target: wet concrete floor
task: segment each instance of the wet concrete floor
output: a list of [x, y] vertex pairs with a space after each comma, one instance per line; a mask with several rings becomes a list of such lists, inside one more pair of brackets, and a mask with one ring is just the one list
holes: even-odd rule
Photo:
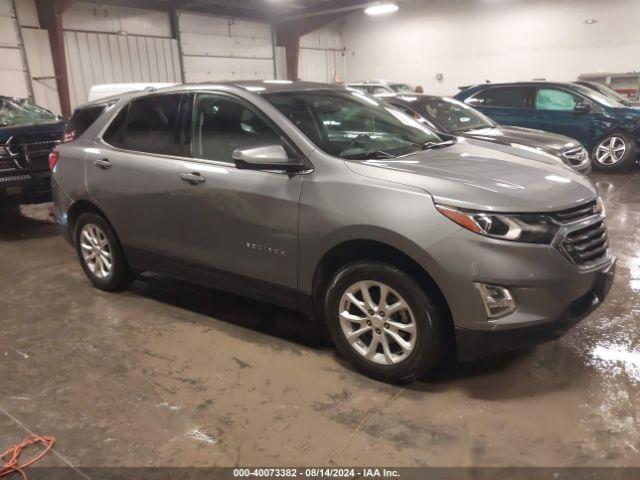
[[321, 328], [302, 321], [297, 314], [261, 303], [154, 276], [145, 275], [126, 292], [112, 295], [91, 288], [71, 250], [48, 220], [48, 205], [3, 212], [0, 226], [0, 450], [23, 439], [27, 430], [57, 436], [57, 448], [43, 464], [87, 466], [380, 465], [411, 466], [576, 466], [640, 466], [640, 172], [625, 175], [593, 175], [606, 202], [611, 239], [619, 261], [614, 289], [604, 305], [560, 340], [524, 351], [463, 365], [447, 362], [427, 378], [404, 387], [382, 384], [352, 371], [330, 346]]

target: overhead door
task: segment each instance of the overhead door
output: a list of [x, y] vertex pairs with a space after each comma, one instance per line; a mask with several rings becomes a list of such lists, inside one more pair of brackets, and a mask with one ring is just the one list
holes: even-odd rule
[[274, 54], [271, 25], [264, 23], [181, 12], [179, 18], [180, 38], [186, 82], [193, 82], [250, 79], [274, 79]]

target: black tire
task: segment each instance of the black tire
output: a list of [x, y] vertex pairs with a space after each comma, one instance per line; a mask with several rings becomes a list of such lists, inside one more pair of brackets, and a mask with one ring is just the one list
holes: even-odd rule
[[[594, 168], [600, 171], [613, 172], [622, 172], [630, 170], [636, 164], [638, 151], [638, 146], [633, 138], [624, 133], [612, 133], [599, 140], [593, 148], [591, 156], [592, 160], [592, 164]], [[599, 150], [609, 148], [612, 141], [618, 146], [624, 145], [624, 153], [619, 159], [609, 156], [602, 160], [598, 160], [599, 151], [606, 155], [607, 150]]]
[[[382, 381], [403, 383], [412, 381], [424, 375], [441, 360], [445, 349], [443, 334], [446, 319], [446, 315], [434, 299], [428, 294], [408, 275], [396, 267], [378, 262], [364, 261], [349, 264], [338, 271], [328, 285], [325, 296], [324, 315], [326, 326], [338, 351], [360, 371], [366, 375]], [[350, 323], [341, 322], [339, 316], [343, 294], [356, 283], [362, 281], [370, 281], [383, 283], [402, 297], [411, 310], [416, 329], [415, 343], [410, 353], [398, 363], [383, 365], [367, 358], [348, 341], [341, 325]], [[375, 324], [370, 329], [370, 336], [365, 338], [369, 333], [358, 336], [364, 340], [357, 340], [354, 344], [361, 342], [359, 348], [365, 348], [367, 338], [372, 338], [376, 331], [379, 339], [387, 333], [387, 323], [379, 329], [375, 329]], [[375, 349], [375, 357], [384, 356], [384, 348], [381, 343]], [[360, 315], [366, 315], [357, 307], [356, 312]], [[377, 287], [373, 286], [372, 298]], [[357, 323], [353, 330], [360, 328]], [[390, 317], [395, 322], [397, 317]]]
[[[113, 292], [126, 289], [131, 283], [133, 276], [128, 266], [120, 243], [115, 233], [109, 223], [101, 216], [95, 213], [85, 213], [80, 215], [74, 226], [74, 242], [79, 261], [86, 275], [95, 287], [101, 290]], [[83, 255], [82, 239], [81, 236], [85, 226], [94, 226], [102, 232], [106, 241], [111, 258], [111, 266], [110, 270], [106, 276], [101, 276], [93, 272]]]

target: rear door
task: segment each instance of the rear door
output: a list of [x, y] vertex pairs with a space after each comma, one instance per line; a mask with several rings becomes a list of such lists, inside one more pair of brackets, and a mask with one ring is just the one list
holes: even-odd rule
[[[564, 89], [553, 87], [539, 87], [536, 91], [535, 104], [536, 110], [535, 115], [538, 128], [547, 131], [562, 134], [575, 139], [588, 146], [593, 137], [594, 111], [595, 105], [585, 98]], [[591, 110], [587, 112], [575, 112], [575, 105], [581, 102], [591, 103]]]
[[177, 249], [182, 247], [181, 234], [178, 228], [173, 199], [182, 185], [178, 177], [178, 158], [188, 155], [189, 144], [182, 127], [184, 116], [190, 113], [189, 94], [156, 94], [135, 99], [119, 111], [94, 148], [87, 150], [87, 186], [90, 194], [112, 223], [121, 241], [127, 250], [169, 255]]
[[465, 100], [465, 103], [473, 106], [500, 124], [518, 126], [532, 128], [537, 128], [534, 105], [535, 88], [528, 86], [493, 86], [481, 91], [477, 94]]

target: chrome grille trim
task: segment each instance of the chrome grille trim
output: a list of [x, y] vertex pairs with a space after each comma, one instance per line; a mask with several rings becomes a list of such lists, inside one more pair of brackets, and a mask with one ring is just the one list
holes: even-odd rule
[[552, 219], [559, 225], [559, 230], [553, 243], [556, 248], [572, 263], [582, 269], [588, 269], [596, 267], [610, 260], [611, 254], [607, 231], [604, 219], [596, 210], [596, 201], [592, 201], [580, 206], [549, 214]]
[[586, 204], [562, 211], [552, 213], [550, 216], [559, 223], [562, 224], [570, 223], [582, 220], [594, 216], [596, 207], [596, 202], [595, 200]]

